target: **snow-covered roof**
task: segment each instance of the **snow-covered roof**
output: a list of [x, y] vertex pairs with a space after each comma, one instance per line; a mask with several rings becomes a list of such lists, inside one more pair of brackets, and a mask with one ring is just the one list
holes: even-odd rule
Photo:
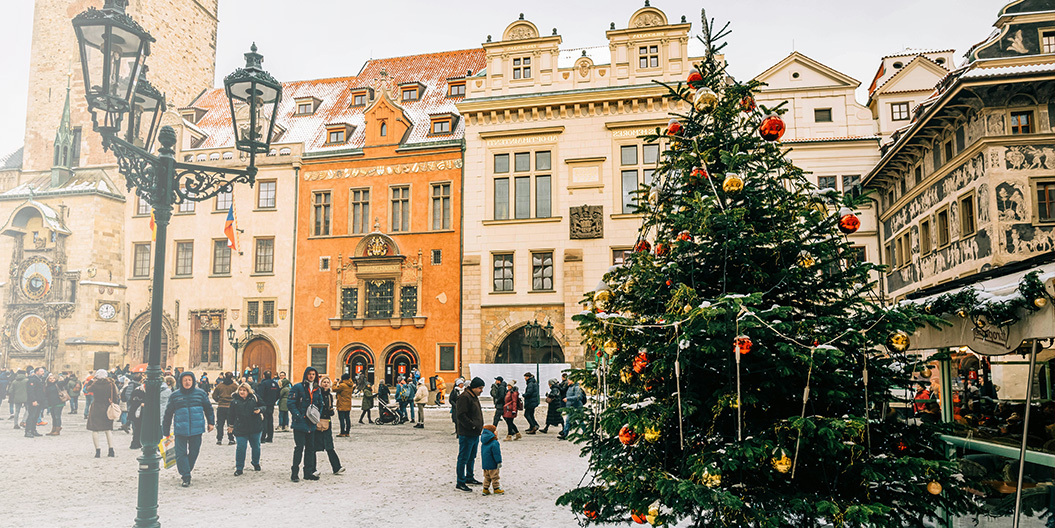
[[51, 173], [43, 173], [15, 187], [0, 194], [0, 199], [22, 198], [63, 194], [80, 194], [97, 193], [118, 198], [123, 197], [118, 187], [109, 177], [106, 171], [100, 168], [79, 168], [74, 170], [72, 176], [66, 181], [56, 186], [52, 186]]
[[0, 170], [18, 169], [22, 167], [24, 147], [21, 147], [16, 150], [0, 158]]
[[1045, 63], [1043, 64], [1032, 64], [1008, 66], [986, 68], [984, 67], [977, 67], [966, 72], [960, 77], [964, 79], [985, 78], [1009, 76], [1022, 74], [1050, 72], [1055, 71], [1055, 63]]
[[909, 56], [924, 54], [951, 53], [955, 51], [954, 49], [940, 49], [914, 48], [906, 47], [904, 50], [882, 57], [882, 59]]

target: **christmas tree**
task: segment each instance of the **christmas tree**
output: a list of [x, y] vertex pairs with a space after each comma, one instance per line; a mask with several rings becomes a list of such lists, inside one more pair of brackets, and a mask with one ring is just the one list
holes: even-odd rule
[[972, 509], [956, 462], [947, 459], [938, 424], [911, 424], [889, 411], [894, 388], [911, 374], [904, 368], [908, 335], [934, 318], [911, 307], [886, 307], [874, 294], [874, 264], [859, 261], [845, 235], [861, 226], [854, 212], [868, 197], [817, 189], [789, 159], [781, 145], [783, 105], [772, 110], [757, 105], [752, 95], [760, 83], [732, 81], [719, 54], [728, 26], [718, 29], [704, 17], [703, 41], [708, 52], [685, 82], [671, 87], [669, 96], [688, 103], [688, 110], [646, 141], [659, 142], [664, 150], [652, 183], [639, 192], [639, 211], [644, 217], [637, 245], [625, 264], [610, 270], [597, 290], [585, 297], [586, 310], [576, 316], [585, 344], [597, 353], [598, 367], [573, 374], [594, 397], [594, 404], [572, 415], [583, 427], [573, 436], [591, 462], [584, 484], [558, 498], [590, 523], [635, 521], [641, 524], [744, 527], [919, 526], [942, 510], [958, 514]]

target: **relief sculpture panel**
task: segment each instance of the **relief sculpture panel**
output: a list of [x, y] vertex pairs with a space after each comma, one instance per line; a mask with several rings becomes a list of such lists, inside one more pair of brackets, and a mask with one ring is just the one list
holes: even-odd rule
[[1044, 169], [1055, 170], [1055, 145], [1021, 145], [1005, 147], [1005, 159], [1006, 169], [1010, 171], [1018, 171]]
[[949, 196], [954, 195], [967, 186], [983, 177], [987, 169], [987, 163], [984, 155], [980, 153], [952, 171], [943, 178], [924, 191], [884, 222], [885, 234], [888, 238], [919, 218], [926, 212], [944, 200]]

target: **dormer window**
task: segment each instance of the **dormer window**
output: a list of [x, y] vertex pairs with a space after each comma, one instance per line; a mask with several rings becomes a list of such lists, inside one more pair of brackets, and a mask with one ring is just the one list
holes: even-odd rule
[[371, 98], [373, 91], [368, 88], [363, 88], [359, 89], [353, 89], [351, 93], [352, 101], [351, 106], [353, 107], [366, 106]]
[[180, 110], [180, 114], [183, 119], [193, 124], [197, 124], [201, 119], [207, 112], [203, 109], [192, 107], [188, 107]]
[[346, 132], [343, 130], [332, 130], [328, 132], [328, 143], [332, 144], [339, 143], [344, 143], [346, 140], [345, 136]]
[[307, 98], [299, 98], [295, 99], [297, 107], [296, 115], [300, 116], [307, 115], [313, 115], [316, 111], [321, 101], [313, 97]]
[[531, 78], [531, 57], [513, 58], [513, 79], [527, 79]]
[[456, 82], [451, 82], [449, 85], [448, 97], [464, 97], [466, 92], [466, 85], [465, 81], [460, 81]]
[[415, 82], [416, 83], [407, 83], [401, 85], [401, 96], [402, 101], [416, 101], [420, 99], [425, 87], [420, 84]]
[[659, 68], [659, 53], [657, 45], [652, 45], [650, 46], [643, 46], [639, 47], [639, 68], [645, 69], [648, 68]]
[[454, 114], [441, 114], [431, 116], [430, 135], [447, 135], [451, 133], [454, 126], [455, 118]]
[[354, 129], [352, 125], [345, 123], [332, 123], [326, 125], [327, 139], [326, 144], [328, 145], [343, 144], [347, 142], [349, 137]]

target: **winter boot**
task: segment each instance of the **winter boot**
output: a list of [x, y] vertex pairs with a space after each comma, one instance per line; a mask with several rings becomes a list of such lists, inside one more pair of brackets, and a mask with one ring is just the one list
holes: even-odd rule
[[116, 457], [114, 449], [112, 447], [108, 449], [108, 457]]
[[55, 436], [59, 436], [61, 432], [62, 427], [60, 426], [61, 427], [56, 427], [54, 434]]
[[547, 423], [547, 426], [539, 430], [539, 432], [544, 433], [544, 434], [548, 433], [548, 429], [549, 425]]
[[100, 458], [101, 456], [101, 449], [97, 448], [95, 451], [95, 458]]
[[510, 435], [507, 435], [504, 440], [504, 441], [508, 442], [513, 440], [511, 439], [514, 438]]
[[522, 434], [519, 432], [517, 433], [516, 434], [514, 440], [518, 440], [522, 438]]
[[54, 426], [52, 426], [52, 428], [50, 432], [45, 434], [47, 435], [45, 436], [55, 436], [59, 433], [56, 432], [56, 427]]

